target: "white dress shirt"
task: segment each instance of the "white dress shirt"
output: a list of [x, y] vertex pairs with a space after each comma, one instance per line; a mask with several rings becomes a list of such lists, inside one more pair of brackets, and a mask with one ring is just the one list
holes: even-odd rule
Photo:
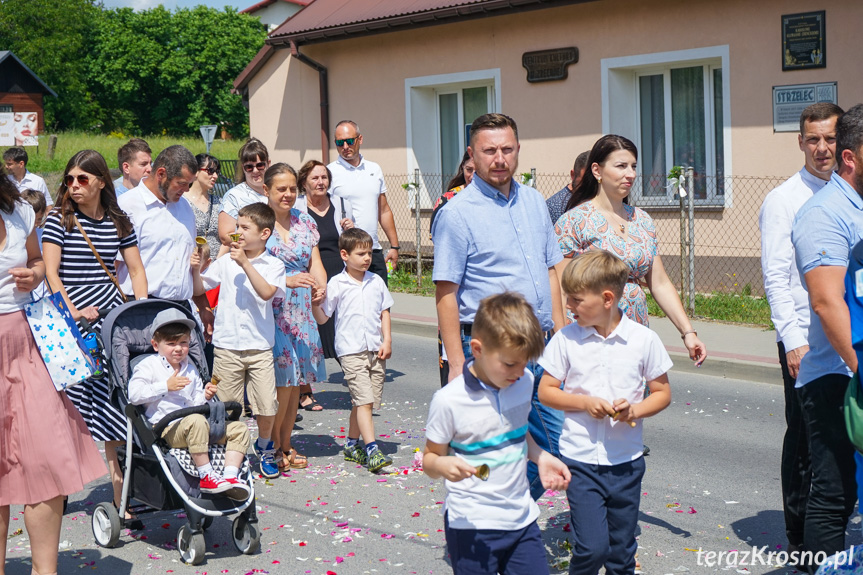
[[[226, 254], [213, 262], [202, 275], [203, 284], [208, 290], [220, 286], [218, 304], [216, 310], [212, 343], [217, 348], [241, 351], [246, 350], [266, 350], [274, 347], [275, 321], [271, 298], [267, 300], [262, 299], [254, 289], [246, 273], [230, 256]], [[265, 251], [259, 256], [250, 260], [253, 266], [269, 284], [275, 286], [277, 290], [273, 297], [284, 297], [285, 289], [285, 267], [282, 261]]]
[[205, 404], [204, 385], [193, 363], [187, 357], [180, 365], [178, 376], [188, 378], [191, 382], [181, 390], [169, 391], [166, 382], [175, 372], [165, 357], [155, 354], [142, 360], [135, 368], [129, 381], [128, 388], [130, 404], [139, 405], [146, 405], [145, 415], [153, 426], [167, 415], [179, 409], [197, 406]]
[[321, 305], [322, 312], [331, 317], [336, 311], [335, 330], [335, 350], [338, 357], [365, 351], [377, 352], [382, 346], [381, 318], [382, 312], [392, 307], [394, 301], [383, 280], [376, 274], [366, 271], [362, 282], [357, 282], [345, 270], [329, 280], [325, 299]]
[[332, 175], [331, 191], [334, 196], [343, 197], [351, 202], [356, 227], [362, 229], [371, 235], [373, 240], [373, 249], [381, 249], [378, 237], [379, 203], [379, 197], [387, 192], [381, 167], [374, 162], [366, 160], [360, 154], [360, 164], [355, 167], [344, 160], [341, 156], [335, 161], [328, 165]]
[[[632, 406], [644, 400], [644, 381], [652, 381], [671, 370], [672, 362], [658, 335], [647, 327], [637, 323], [622, 315], [620, 323], [608, 337], [604, 338], [592, 327], [585, 328], [573, 323], [556, 333], [547, 346], [539, 362], [548, 374], [564, 383], [563, 390], [568, 393], [602, 398], [610, 403], [619, 398], [626, 399]], [[559, 443], [560, 454], [565, 457], [583, 463], [601, 465], [615, 465], [635, 460], [643, 454], [642, 420], [636, 420], [636, 427], [631, 427], [628, 422], [616, 421], [609, 417], [596, 419], [586, 411], [565, 411], [563, 427]]]
[[42, 192], [46, 199], [47, 206], [50, 208], [54, 203], [45, 181], [43, 178], [26, 170], [23, 178], [20, 182], [15, 179], [13, 175], [9, 174], [8, 177], [16, 186], [19, 192], [20, 192], [26, 189], [31, 189], [37, 191]]
[[[155, 297], [174, 301], [189, 300], [193, 295], [193, 289], [190, 259], [195, 247], [196, 227], [194, 213], [188, 201], [179, 201], [166, 204], [156, 197], [146, 186], [143, 179], [138, 186], [118, 197], [118, 205], [131, 219], [138, 241], [138, 246], [148, 282], [149, 294]], [[132, 283], [125, 262], [118, 262], [118, 279], [125, 294], [132, 294]]]
[[828, 182], [812, 175], [804, 168], [770, 192], [764, 199], [759, 216], [759, 225], [761, 230], [762, 266], [765, 291], [771, 311], [771, 318], [776, 329], [776, 341], [782, 342], [787, 352], [807, 344], [810, 315], [808, 295], [802, 283], [795, 259], [795, 252], [791, 238], [792, 223], [798, 211], [813, 194], [822, 189]]
[[[5, 225], [6, 233], [6, 245], [0, 252], [0, 315], [20, 311], [23, 306], [31, 301], [31, 293], [17, 290], [14, 277], [9, 273], [10, 268], [26, 267], [28, 260], [26, 242], [35, 225], [35, 215], [30, 204], [22, 200], [15, 203], [12, 213], [8, 214], [0, 209], [0, 217]], [[39, 298], [39, 293], [34, 290], [34, 297]]]

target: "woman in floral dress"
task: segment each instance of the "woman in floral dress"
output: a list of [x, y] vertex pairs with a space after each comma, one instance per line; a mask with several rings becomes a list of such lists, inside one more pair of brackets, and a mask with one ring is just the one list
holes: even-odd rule
[[276, 460], [280, 468], [305, 468], [308, 460], [291, 446], [291, 435], [297, 414], [300, 386], [326, 379], [325, 361], [317, 324], [312, 315], [312, 303], [323, 299], [326, 287], [326, 274], [318, 250], [319, 235], [316, 225], [310, 216], [294, 208], [298, 193], [296, 171], [282, 162], [268, 168], [264, 177], [264, 186], [270, 206], [276, 213], [275, 228], [267, 243], [268, 252], [284, 262], [286, 273], [286, 294], [284, 299], [276, 298], [273, 302], [276, 325], [274, 353], [277, 390], [279, 406], [274, 429], [274, 443], [278, 450]]

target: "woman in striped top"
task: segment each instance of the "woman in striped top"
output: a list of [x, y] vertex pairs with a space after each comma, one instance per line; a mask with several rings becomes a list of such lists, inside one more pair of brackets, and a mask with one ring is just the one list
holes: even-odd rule
[[[114, 307], [123, 303], [121, 294], [98, 260], [81, 231], [85, 233], [111, 274], [115, 274], [115, 260], [122, 256], [128, 267], [136, 299], [147, 297], [147, 282], [132, 223], [118, 205], [112, 181], [104, 158], [97, 151], [85, 150], [74, 155], [67, 164], [59, 190], [55, 208], [47, 217], [43, 233], [43, 257], [46, 267], [46, 277], [53, 292], [62, 292], [72, 315], [76, 320], [84, 318], [98, 329], [101, 325], [99, 310]], [[125, 418], [110, 402], [110, 388], [106, 377], [91, 379], [66, 391], [73, 404], [79, 409], [95, 441], [105, 441], [105, 452], [113, 484], [115, 505], [119, 504], [122, 480], [116, 449], [125, 439]]]

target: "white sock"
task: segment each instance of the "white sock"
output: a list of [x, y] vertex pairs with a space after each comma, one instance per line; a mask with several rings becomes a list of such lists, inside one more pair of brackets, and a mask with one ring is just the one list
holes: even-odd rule
[[209, 475], [211, 476], [215, 474], [212, 466], [210, 462], [207, 462], [206, 464], [197, 467], [198, 472], [200, 477], [203, 478]]
[[266, 449], [270, 441], [269, 437], [265, 438], [260, 436], [259, 437], [256, 441], [256, 444], [258, 448], [262, 450]]
[[223, 472], [223, 477], [226, 479], [237, 478], [239, 473], [239, 468], [234, 466], [225, 466]]

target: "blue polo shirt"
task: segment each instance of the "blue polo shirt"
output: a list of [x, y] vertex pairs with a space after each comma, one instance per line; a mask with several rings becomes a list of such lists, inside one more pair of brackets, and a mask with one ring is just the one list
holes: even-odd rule
[[457, 296], [461, 323], [472, 323], [480, 301], [486, 297], [508, 291], [519, 292], [531, 304], [544, 331], [553, 329], [551, 289], [547, 270], [563, 259], [544, 199], [537, 190], [513, 181], [508, 198], [475, 174], [471, 184], [443, 206], [432, 224], [432, 234], [435, 250], [433, 281], [448, 281], [459, 285]]
[[[804, 204], [797, 214], [792, 227], [792, 241], [801, 278], [805, 288], [805, 274], [819, 266], [831, 266], [848, 267], [852, 247], [863, 238], [863, 199], [851, 185], [834, 173], [827, 185]], [[811, 320], [808, 337], [810, 350], [801, 361], [796, 387], [801, 387], [818, 378], [831, 374], [844, 374], [850, 377], [852, 373], [828, 340], [819, 317], [812, 311], [810, 302]]]

